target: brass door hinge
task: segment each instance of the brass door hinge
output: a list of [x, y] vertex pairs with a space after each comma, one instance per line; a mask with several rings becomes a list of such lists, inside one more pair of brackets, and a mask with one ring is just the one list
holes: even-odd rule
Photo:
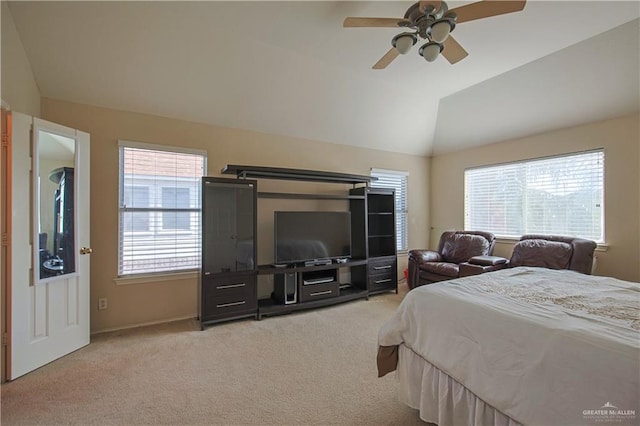
[[2, 146], [8, 146], [9, 142], [9, 135], [7, 131], [5, 126], [4, 125], [1, 134], [1, 140]]
[[1, 240], [1, 245], [4, 246], [8, 246], [9, 244], [9, 240], [8, 233], [4, 232], [6, 233], [2, 233]]
[[2, 346], [7, 346], [8, 343], [7, 334], [5, 331], [2, 335]]

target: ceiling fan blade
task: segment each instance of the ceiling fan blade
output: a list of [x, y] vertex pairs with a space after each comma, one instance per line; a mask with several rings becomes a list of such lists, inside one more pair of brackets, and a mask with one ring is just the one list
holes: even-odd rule
[[486, 0], [458, 7], [450, 10], [457, 15], [456, 23], [461, 23], [484, 18], [510, 13], [517, 12], [523, 10], [527, 0], [507, 1], [500, 1]]
[[393, 47], [371, 68], [376, 69], [383, 69], [387, 67], [399, 54], [398, 50], [394, 47]]
[[451, 35], [445, 40], [443, 49], [442, 54], [451, 64], [454, 64], [465, 58], [469, 54]]
[[419, 11], [424, 12], [428, 5], [429, 6], [433, 6], [434, 11], [435, 10], [439, 10], [441, 6], [442, 1], [438, 0], [427, 0], [423, 1], [419, 1]]
[[342, 26], [346, 28], [349, 27], [399, 27], [401, 22], [410, 22], [403, 18], [380, 18], [358, 17], [346, 17]]

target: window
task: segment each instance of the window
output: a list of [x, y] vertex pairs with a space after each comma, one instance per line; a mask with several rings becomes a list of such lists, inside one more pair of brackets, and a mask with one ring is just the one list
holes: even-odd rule
[[[145, 209], [149, 207], [149, 186], [140, 186], [132, 185], [124, 188], [124, 205], [130, 207]], [[131, 212], [131, 214], [123, 216], [122, 225], [124, 232], [144, 232], [149, 231], [149, 212]]]
[[118, 275], [122, 276], [191, 270], [199, 268], [201, 236], [200, 223], [201, 201], [201, 179], [206, 169], [206, 153], [199, 151], [120, 141], [119, 146], [120, 155], [119, 178], [120, 183], [119, 208], [119, 256]]
[[604, 220], [603, 207], [604, 185], [604, 150], [593, 151], [521, 162], [469, 169], [465, 171], [465, 229], [484, 230], [505, 237], [519, 237], [524, 234], [534, 233], [564, 235], [586, 238], [599, 242], [604, 242]]
[[395, 189], [396, 219], [396, 243], [398, 251], [406, 251], [408, 248], [408, 230], [407, 226], [408, 218], [408, 207], [407, 205], [408, 191], [407, 187], [408, 183], [408, 172], [400, 171], [377, 169], [371, 169], [371, 176], [379, 178], [371, 183], [371, 187], [390, 188]]
[[171, 209], [175, 211], [163, 211], [162, 216], [162, 228], [165, 230], [190, 230], [190, 188], [184, 188], [162, 187], [162, 207], [165, 209]]

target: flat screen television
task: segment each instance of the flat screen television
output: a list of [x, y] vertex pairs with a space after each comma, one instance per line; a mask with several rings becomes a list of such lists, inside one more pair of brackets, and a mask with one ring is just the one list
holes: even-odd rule
[[275, 264], [290, 264], [330, 259], [347, 258], [351, 256], [351, 212], [305, 211], [275, 211], [274, 216], [274, 241], [275, 245], [274, 256]]

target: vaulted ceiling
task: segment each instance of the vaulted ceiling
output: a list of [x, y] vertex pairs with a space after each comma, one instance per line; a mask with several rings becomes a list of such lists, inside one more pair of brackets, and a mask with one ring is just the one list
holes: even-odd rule
[[[9, 7], [43, 97], [294, 137], [421, 155], [430, 155], [636, 112], [639, 108], [640, 3], [636, 1], [529, 1], [522, 12], [458, 24], [453, 34], [470, 56], [453, 66], [442, 58], [429, 64], [414, 51], [395, 60], [386, 70], [371, 70], [372, 65], [390, 48], [391, 38], [402, 30], [391, 28], [342, 28], [346, 16], [401, 17], [412, 2], [271, 2], [178, 2], [9, 2]], [[450, 9], [470, 2], [450, 1]]]

